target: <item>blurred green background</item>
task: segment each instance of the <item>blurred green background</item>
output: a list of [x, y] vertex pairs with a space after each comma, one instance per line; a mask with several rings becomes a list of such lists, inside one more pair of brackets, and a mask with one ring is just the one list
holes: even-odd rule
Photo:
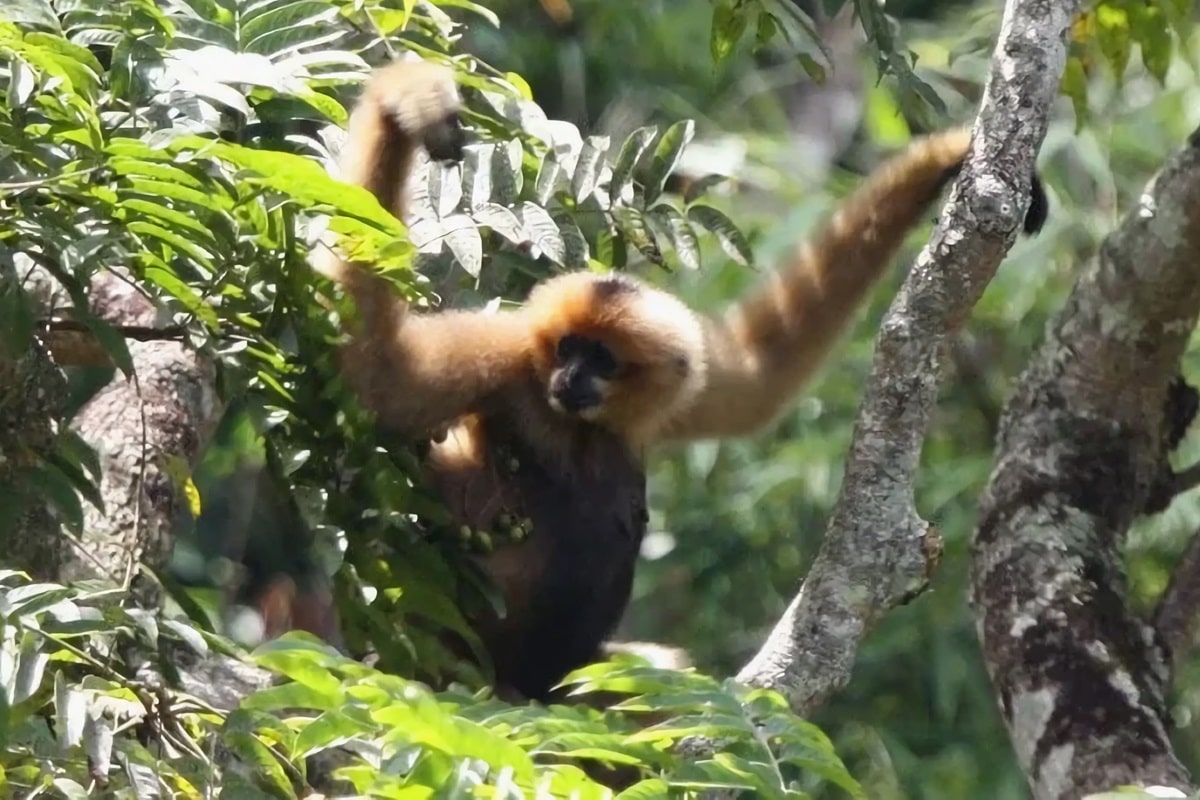
[[[1100, 67], [1087, 75], [1090, 116], [1078, 126], [1070, 101], [1061, 97], [1038, 163], [1052, 197], [1051, 221], [1039, 238], [1017, 243], [955, 345], [952, 372], [925, 452], [916, 505], [945, 536], [946, 552], [931, 591], [894, 613], [865, 641], [852, 682], [813, 719], [829, 732], [851, 771], [878, 800], [983, 797], [1005, 800], [1027, 796], [991, 696], [965, 598], [966, 553], [978, 496], [990, 470], [995, 421], [1015, 378], [1080, 269], [1165, 155], [1200, 123], [1200, 96], [1194, 58], [1184, 53], [1170, 66], [1164, 91], [1135, 61], [1121, 83]], [[733, 178], [714, 200], [742, 229], [754, 245], [760, 271], [822, 219], [878, 158], [919, 128], [893, 81], [878, 81], [871, 50], [842, 18], [823, 23], [822, 37], [834, 53], [834, 71], [824, 85], [814, 84], [782, 41], [757, 50], [746, 40], [717, 67], [709, 50], [712, 4], [680, 0], [544, 2], [489, 2], [503, 23], [498, 30], [474, 23], [462, 47], [525, 78], [546, 114], [619, 138], [641, 124], [694, 118], [699, 133], [681, 172], [725, 171]], [[755, 650], [798, 586], [818, 546], [838, 488], [856, 405], [871, 363], [874, 332], [908, 265], [929, 232], [921, 229], [804, 397], [771, 431], [748, 440], [700, 445], [658, 455], [651, 464], [651, 523], [633, 601], [619, 636], [682, 645], [704, 671], [732, 675]], [[196, 478], [205, 511], [176, 554], [175, 571], [199, 599], [217, 609], [232, 633], [254, 639], [234, 607], [273, 573], [300, 575], [312, 568], [312, 554], [297, 546], [258, 472], [254, 432], [234, 408]], [[939, 126], [972, 118], [998, 25], [1000, 4], [908, 0], [887, 8], [903, 20], [904, 41], [918, 56], [916, 73], [935, 89], [947, 108]], [[1163, 588], [1173, 560], [1200, 521], [1200, 506], [1191, 494], [1160, 516], [1139, 525], [1127, 546], [1131, 600], [1147, 610]], [[716, 308], [760, 277], [755, 271], [733, 265], [708, 241], [702, 270], [659, 277], [700, 308]], [[1181, 674], [1175, 696], [1178, 752], [1192, 770], [1200, 768], [1200, 742], [1189, 722], [1200, 701], [1200, 669], [1193, 663]], [[1194, 435], [1177, 454], [1181, 464], [1200, 456]], [[1184, 363], [1185, 374], [1200, 381], [1195, 350]]]

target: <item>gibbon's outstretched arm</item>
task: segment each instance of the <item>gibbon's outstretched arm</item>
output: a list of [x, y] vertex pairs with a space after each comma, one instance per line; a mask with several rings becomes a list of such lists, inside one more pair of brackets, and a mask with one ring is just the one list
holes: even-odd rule
[[[706, 378], [702, 390], [660, 430], [658, 438], [668, 440], [715, 438], [748, 434], [768, 424], [803, 387], [914, 226], [949, 180], [959, 171], [971, 145], [971, 129], [962, 127], [924, 137], [885, 163], [844, 202], [815, 239], [801, 243], [788, 263], [770, 275], [766, 284], [732, 306], [721, 319], [703, 319]], [[1025, 221], [1025, 232], [1035, 233], [1047, 215], [1045, 193], [1035, 175], [1032, 202]]]
[[[374, 411], [383, 425], [409, 434], [424, 434], [471, 410], [484, 397], [510, 381], [525, 365], [528, 335], [514, 313], [452, 312], [425, 315], [410, 313], [408, 306], [369, 266], [348, 262], [326, 246], [313, 252], [314, 267], [352, 293], [358, 312], [358, 330], [341, 353], [343, 370], [364, 405]], [[419, 147], [424, 147], [433, 159], [460, 161], [465, 140], [459, 117], [461, 102], [450, 68], [422, 61], [396, 61], [377, 70], [366, 84], [352, 115], [339, 162], [340, 179], [368, 188], [388, 211], [404, 221], [413, 161]]]

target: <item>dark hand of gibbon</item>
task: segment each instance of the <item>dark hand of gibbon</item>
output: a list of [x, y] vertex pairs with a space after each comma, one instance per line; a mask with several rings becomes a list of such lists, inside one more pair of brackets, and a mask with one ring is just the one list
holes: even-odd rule
[[462, 160], [466, 141], [466, 132], [462, 124], [459, 114], [455, 112], [447, 115], [439, 122], [426, 128], [422, 136], [422, 144], [432, 159], [444, 162], [457, 162]]

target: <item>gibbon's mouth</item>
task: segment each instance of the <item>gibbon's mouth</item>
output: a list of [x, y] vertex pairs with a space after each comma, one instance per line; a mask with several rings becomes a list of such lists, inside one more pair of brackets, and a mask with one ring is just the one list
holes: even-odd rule
[[573, 416], [589, 421], [595, 420], [599, 415], [601, 408], [600, 398], [582, 397], [577, 393], [566, 392], [562, 393], [549, 393], [548, 398], [549, 405], [557, 412], [566, 416]]

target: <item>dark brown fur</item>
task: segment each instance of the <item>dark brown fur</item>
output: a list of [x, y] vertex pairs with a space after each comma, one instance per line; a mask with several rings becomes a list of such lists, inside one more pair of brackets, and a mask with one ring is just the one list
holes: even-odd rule
[[[516, 310], [413, 313], [365, 268], [326, 256], [317, 267], [353, 292], [361, 316], [358, 334], [343, 353], [343, 368], [363, 401], [384, 425], [421, 437], [449, 429], [432, 447], [426, 468], [457, 522], [481, 529], [494, 528], [501, 514], [532, 519], [531, 539], [505, 545], [479, 561], [505, 597], [507, 614], [478, 624], [502, 687], [542, 700], [569, 670], [594, 660], [625, 609], [647, 517], [642, 459], [645, 448], [661, 441], [744, 435], [767, 425], [801, 389], [870, 288], [970, 149], [970, 131], [957, 129], [919, 140], [872, 175], [811, 242], [805, 242], [768, 283], [717, 319], [698, 315], [675, 297], [632, 278], [583, 272], [559, 275], [536, 286], [524, 306]], [[452, 76], [426, 65], [399, 64], [376, 73], [357, 108], [346, 148], [347, 178], [370, 188], [395, 214], [403, 217], [408, 165], [422, 142], [443, 140], [440, 129], [457, 109], [457, 94], [444, 90]], [[600, 344], [617, 366], [610, 372], [579, 361], [578, 388], [595, 396], [582, 408], [568, 409], [554, 387], [572, 374], [557, 349], [567, 334]], [[411, 102], [408, 96], [446, 100], [445, 104]], [[395, 108], [423, 109], [400, 120]]]

